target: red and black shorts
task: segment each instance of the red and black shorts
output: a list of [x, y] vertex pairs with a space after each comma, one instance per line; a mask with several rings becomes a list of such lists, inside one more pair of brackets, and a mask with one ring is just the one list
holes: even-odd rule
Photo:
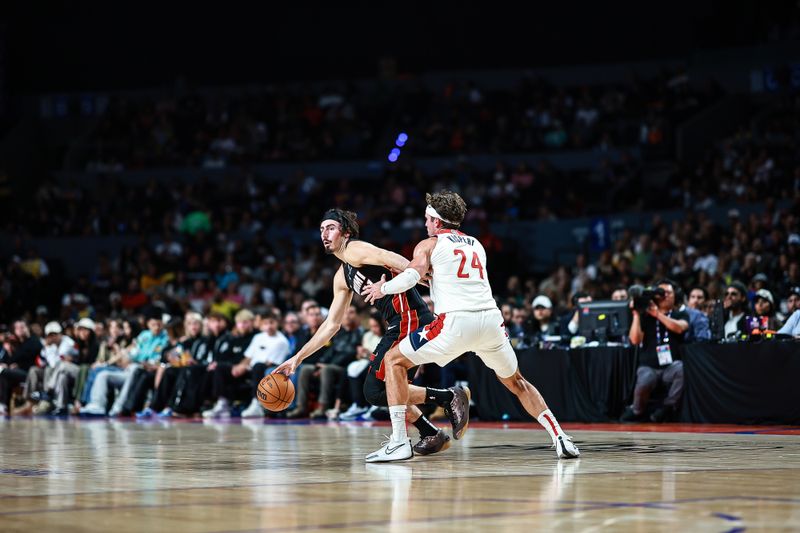
[[[396, 345], [411, 332], [434, 321], [435, 316], [426, 310], [425, 312], [412, 312], [410, 317], [406, 315], [405, 319], [398, 318], [390, 322], [386, 332], [370, 359], [370, 364], [364, 386], [364, 393], [367, 400], [370, 404], [380, 406], [387, 406], [385, 386], [385, 372], [383, 362], [384, 356], [392, 347]], [[413, 376], [415, 370], [410, 370], [409, 377]]]

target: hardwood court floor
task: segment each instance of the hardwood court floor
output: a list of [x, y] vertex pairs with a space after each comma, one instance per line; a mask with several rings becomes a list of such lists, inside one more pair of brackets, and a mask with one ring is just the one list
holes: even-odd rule
[[[630, 426], [567, 426], [583, 451], [580, 461], [557, 461], [543, 429], [505, 429], [499, 424], [480, 425], [442, 454], [389, 465], [365, 465], [362, 456], [376, 448], [387, 428], [356, 424], [290, 425], [286, 424], [101, 421], [14, 419], [0, 421], [0, 531], [195, 532], [346, 530], [351, 531], [532, 531], [536, 529], [567, 531], [691, 531], [792, 530], [800, 526], [800, 436], [790, 434], [798, 428], [784, 428], [789, 435], [739, 434], [736, 425], [710, 433], [632, 432]], [[594, 427], [626, 431], [594, 431]]]

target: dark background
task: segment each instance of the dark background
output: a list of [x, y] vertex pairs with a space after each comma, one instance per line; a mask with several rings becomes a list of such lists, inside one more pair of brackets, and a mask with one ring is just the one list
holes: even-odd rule
[[405, 2], [294, 3], [290, 6], [241, 2], [190, 3], [186, 2], [11, 2], [0, 7], [2, 46], [5, 51], [5, 81], [10, 95], [56, 91], [142, 88], [163, 84], [182, 77], [199, 84], [233, 84], [245, 82], [336, 79], [376, 76], [380, 58], [394, 57], [399, 73], [418, 73], [430, 70], [518, 67], [591, 63], [611, 61], [683, 57], [694, 49], [763, 43], [772, 25], [795, 15], [798, 2], [701, 1], [658, 3], [646, 2], [536, 3], [534, 10], [519, 3]]

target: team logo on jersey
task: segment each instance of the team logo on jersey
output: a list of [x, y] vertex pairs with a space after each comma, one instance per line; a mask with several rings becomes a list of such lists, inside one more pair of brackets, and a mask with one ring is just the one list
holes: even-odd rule
[[353, 289], [356, 294], [360, 294], [364, 283], [366, 281], [366, 277], [360, 272], [357, 270], [353, 278]]

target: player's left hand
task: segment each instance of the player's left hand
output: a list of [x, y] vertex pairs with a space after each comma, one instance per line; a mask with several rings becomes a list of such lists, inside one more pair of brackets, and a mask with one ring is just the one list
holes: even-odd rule
[[297, 356], [293, 356], [285, 361], [272, 371], [273, 374], [278, 373], [284, 374], [288, 377], [295, 373], [297, 367], [299, 363]]
[[382, 275], [380, 280], [374, 283], [368, 281], [362, 289], [361, 294], [368, 304], [374, 304], [375, 301], [384, 297], [385, 295], [381, 292], [381, 288], [386, 281], [386, 276]]

